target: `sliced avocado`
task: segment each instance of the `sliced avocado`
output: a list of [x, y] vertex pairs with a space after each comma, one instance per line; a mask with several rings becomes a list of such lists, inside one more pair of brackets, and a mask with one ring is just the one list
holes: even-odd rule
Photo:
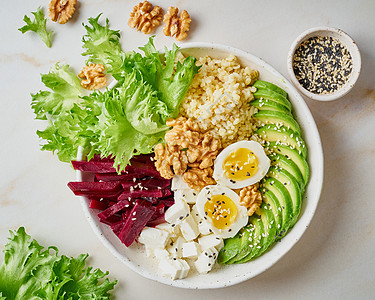
[[271, 215], [260, 207], [253, 215], [251, 219], [251, 223], [253, 224], [255, 230], [252, 231], [253, 235], [248, 238], [248, 243], [239, 253], [236, 257], [235, 263], [242, 263], [248, 261], [255, 255], [259, 252], [263, 245], [263, 241], [265, 240], [265, 228], [267, 227], [264, 225], [269, 223], [268, 217]]
[[237, 233], [237, 235], [231, 238], [225, 239], [223, 248], [220, 251], [218, 255], [218, 260], [217, 258], [218, 263], [223, 264], [227, 263], [229, 260], [236, 256], [239, 251], [241, 242], [241, 237], [239, 233]]
[[258, 89], [267, 89], [275, 92], [280, 94], [286, 98], [288, 98], [288, 94], [281, 88], [277, 86], [276, 85], [266, 81], [258, 80], [252, 85]]
[[280, 144], [276, 144], [276, 142], [267, 142], [266, 147], [267, 147], [272, 151], [276, 153], [280, 154], [292, 160], [299, 168], [303, 176], [305, 185], [306, 185], [309, 179], [309, 166], [306, 160], [303, 156], [299, 154], [298, 150], [294, 149], [293, 149], [289, 146]]
[[293, 204], [293, 215], [292, 219], [290, 223], [290, 227], [294, 225], [299, 215], [301, 207], [302, 200], [302, 196], [301, 191], [299, 184], [294, 177], [289, 172], [284, 169], [280, 168], [271, 167], [269, 170], [268, 174], [269, 178], [273, 178], [283, 184], [284, 186], [288, 191], [291, 197]]
[[282, 183], [281, 183], [275, 178], [268, 177], [263, 180], [262, 186], [270, 191], [276, 196], [279, 201], [281, 205], [281, 209], [279, 208], [280, 213], [282, 214], [283, 220], [282, 227], [278, 230], [277, 235], [280, 235], [281, 232], [286, 232], [293, 217], [293, 202], [289, 193]]
[[291, 104], [289, 100], [287, 98], [280, 94], [271, 90], [267, 89], [258, 89], [254, 94], [255, 99], [262, 99], [260, 98], [273, 100], [275, 101], [286, 106], [291, 110]]
[[305, 187], [305, 183], [301, 172], [297, 165], [290, 159], [288, 159], [284, 156], [276, 153], [272, 153], [268, 155], [268, 156], [271, 161], [271, 165], [276, 167], [277, 168], [282, 168], [288, 171], [296, 180], [299, 184], [302, 193], [303, 192], [304, 192]]
[[304, 158], [306, 158], [307, 150], [304, 142], [300, 135], [292, 130], [287, 128], [284, 126], [278, 126], [274, 124], [268, 124], [261, 127], [254, 132], [262, 139], [269, 142], [276, 142], [277, 145], [281, 144], [282, 145], [288, 145], [293, 149], [297, 149], [298, 153]]
[[297, 132], [299, 136], [301, 133], [300, 128], [298, 124], [294, 118], [289, 114], [287, 114], [283, 112], [268, 110], [262, 110], [254, 114], [254, 118], [260, 120], [262, 123], [267, 124], [275, 124], [275, 125], [279, 124], [296, 132]]
[[251, 105], [254, 106], [260, 110], [266, 110], [277, 111], [288, 114], [290, 115], [290, 111], [288, 108], [288, 107], [273, 100], [265, 99], [257, 99], [250, 102]]

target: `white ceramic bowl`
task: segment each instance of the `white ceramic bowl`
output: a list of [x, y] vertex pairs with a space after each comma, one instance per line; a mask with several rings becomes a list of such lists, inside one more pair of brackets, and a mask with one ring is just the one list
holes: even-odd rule
[[[279, 73], [264, 61], [246, 52], [228, 46], [206, 43], [191, 43], [182, 45], [182, 52], [192, 55], [199, 56], [209, 55], [218, 58], [224, 58], [233, 53], [239, 58], [242, 65], [258, 69], [260, 73], [260, 79], [267, 80], [278, 85], [287, 91], [293, 106], [294, 113], [298, 120], [303, 132], [303, 136], [308, 147], [308, 159], [311, 170], [310, 180], [305, 193], [301, 214], [298, 222], [290, 232], [270, 250], [255, 260], [245, 264], [219, 266], [207, 274], [190, 276], [185, 279], [173, 281], [160, 275], [151, 258], [147, 258], [141, 247], [135, 243], [127, 249], [113, 233], [110, 227], [103, 224], [98, 221], [96, 210], [88, 208], [89, 200], [81, 196], [81, 201], [86, 217], [102, 243], [121, 261], [129, 268], [147, 278], [169, 285], [182, 288], [199, 289], [221, 288], [239, 283], [249, 279], [267, 270], [292, 248], [295, 243], [299, 240], [311, 221], [318, 203], [321, 191], [323, 179], [323, 156], [320, 138], [315, 122], [306, 104], [295, 88]], [[77, 171], [77, 180], [80, 181], [85, 178], [83, 173]]]
[[[354, 86], [359, 76], [361, 69], [361, 58], [359, 50], [353, 39], [346, 33], [340, 29], [327, 27], [316, 27], [307, 30], [300, 34], [293, 43], [290, 48], [287, 59], [287, 67], [292, 82], [298, 89], [302, 93], [310, 99], [322, 101], [330, 101], [338, 99], [347, 94]], [[293, 56], [300, 44], [310, 38], [317, 36], [326, 36], [338, 39], [342, 44], [346, 46], [352, 57], [353, 68], [351, 76], [346, 84], [335, 92], [330, 94], [318, 94], [312, 93], [305, 89], [298, 81], [293, 70]]]

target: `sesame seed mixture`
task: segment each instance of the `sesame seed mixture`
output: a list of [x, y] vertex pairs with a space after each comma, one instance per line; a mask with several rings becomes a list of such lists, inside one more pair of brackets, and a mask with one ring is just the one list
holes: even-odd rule
[[293, 58], [293, 70], [298, 81], [307, 90], [316, 94], [328, 94], [333, 93], [343, 87], [349, 79], [353, 69], [352, 58], [347, 48], [337, 39], [325, 36], [316, 36], [310, 38], [302, 43], [296, 51]]

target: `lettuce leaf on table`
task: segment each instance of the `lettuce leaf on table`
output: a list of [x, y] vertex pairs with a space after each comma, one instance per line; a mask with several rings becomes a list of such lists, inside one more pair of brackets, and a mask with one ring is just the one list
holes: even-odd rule
[[58, 256], [58, 249], [54, 247], [43, 248], [36, 240], [32, 240], [23, 227], [21, 227], [15, 232], [10, 231], [11, 235], [8, 243], [5, 247], [4, 254], [4, 260], [0, 267], [0, 299], [65, 299], [109, 299], [110, 293], [118, 281], [111, 281], [107, 278], [108, 272], [104, 273], [100, 269], [92, 270], [92, 266], [86, 268], [85, 264], [88, 254], [82, 254], [75, 258], [64, 256]]
[[32, 31], [38, 34], [41, 39], [46, 45], [46, 46], [50, 48], [52, 44], [52, 41], [51, 43], [53, 32], [51, 31], [47, 31], [46, 27], [46, 23], [47, 19], [45, 17], [44, 19], [44, 14], [42, 8], [38, 7], [37, 11], [32, 13], [34, 16], [34, 20], [31, 20], [26, 14], [23, 19], [23, 21], [27, 24], [22, 27], [18, 29], [23, 34], [29, 31]]

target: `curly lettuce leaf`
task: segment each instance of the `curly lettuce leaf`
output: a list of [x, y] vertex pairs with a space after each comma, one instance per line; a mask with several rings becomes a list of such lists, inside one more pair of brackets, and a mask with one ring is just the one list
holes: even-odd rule
[[65, 256], [58, 257], [58, 249], [55, 247], [49, 247], [46, 249], [26, 234], [25, 230], [22, 226], [14, 234], [11, 230], [11, 237], [8, 243], [5, 247], [4, 256], [4, 260], [0, 268], [0, 295], [1, 299], [78, 299], [109, 299], [110, 293], [118, 281], [111, 281], [107, 278], [108, 272], [103, 272], [99, 269], [93, 270], [92, 267], [85, 267], [85, 262], [88, 256], [87, 254], [81, 254], [76, 258], [72, 258]]
[[44, 14], [42, 8], [40, 7], [39, 6], [36, 12], [31, 12], [34, 16], [34, 20], [31, 20], [26, 14], [23, 19], [23, 21], [27, 24], [22, 27], [18, 29], [23, 34], [29, 31], [32, 31], [38, 34], [41, 39], [46, 45], [49, 49], [52, 45], [52, 38], [53, 32], [51, 31], [47, 31], [46, 27], [46, 23], [47, 19], [45, 17], [44, 19]]
[[117, 73], [121, 72], [121, 67], [123, 64], [125, 53], [121, 50], [119, 30], [113, 30], [109, 28], [109, 21], [107, 18], [106, 21], [105, 26], [99, 24], [99, 19], [101, 15], [100, 13], [96, 18], [89, 18], [88, 21], [89, 25], [83, 25], [86, 30], [86, 34], [82, 37], [84, 51], [81, 55], [89, 57], [86, 63], [90, 62], [95, 63], [103, 64], [108, 72], [115, 76]]
[[159, 99], [157, 91], [153, 89], [151, 85], [144, 81], [141, 75], [138, 72], [134, 71], [130, 75], [126, 77], [124, 83], [119, 89], [120, 93], [120, 97], [124, 107], [126, 117], [133, 127], [138, 131], [145, 134], [154, 134], [169, 129], [165, 124], [166, 120], [169, 116], [168, 109], [165, 103]]
[[48, 74], [41, 74], [41, 80], [47, 88], [51, 89], [53, 91], [41, 91], [36, 94], [32, 94], [32, 101], [31, 106], [34, 111], [36, 118], [46, 120], [48, 115], [56, 115], [68, 112], [73, 108], [73, 106], [81, 101], [80, 96], [83, 96], [83, 90], [80, 85], [80, 79], [70, 70], [68, 65], [62, 65], [61, 67], [58, 63], [51, 67]]

